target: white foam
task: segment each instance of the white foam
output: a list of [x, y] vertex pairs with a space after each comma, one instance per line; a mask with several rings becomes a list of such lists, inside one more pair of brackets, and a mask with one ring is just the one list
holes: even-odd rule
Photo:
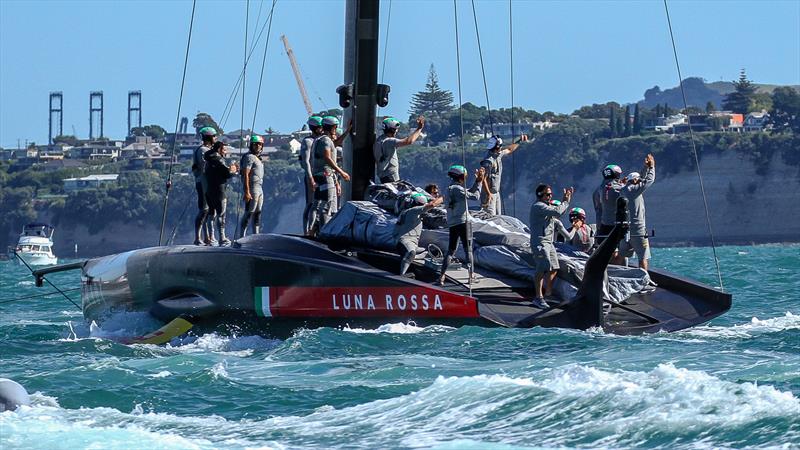
[[164, 378], [168, 377], [172, 375], [173, 374], [169, 371], [163, 370], [165, 371], [159, 371], [158, 373], [152, 374], [147, 375], [147, 377], [156, 379], [159, 378]]
[[455, 330], [455, 328], [441, 325], [435, 325], [424, 327], [420, 327], [413, 323], [398, 323], [384, 324], [375, 329], [352, 328], [348, 327], [344, 328], [343, 331], [361, 334], [407, 334], [430, 333], [435, 333], [451, 331]]
[[193, 336], [189, 336], [173, 339], [166, 347], [168, 350], [188, 353], [218, 353], [233, 356], [246, 357], [251, 355], [256, 351], [271, 350], [283, 343], [283, 341], [274, 339], [267, 339], [263, 337], [255, 335], [243, 336], [226, 336], [215, 333], [210, 333], [197, 337]]
[[786, 311], [785, 315], [768, 319], [760, 319], [754, 316], [749, 323], [733, 325], [729, 327], [715, 326], [700, 326], [681, 332], [680, 334], [711, 338], [751, 338], [761, 334], [800, 329], [800, 316]]

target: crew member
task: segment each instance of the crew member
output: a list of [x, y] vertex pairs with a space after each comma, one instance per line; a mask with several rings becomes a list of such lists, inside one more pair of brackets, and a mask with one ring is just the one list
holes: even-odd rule
[[601, 171], [604, 179], [600, 186], [593, 192], [593, 201], [596, 213], [597, 235], [597, 244], [600, 245], [613, 229], [616, 221], [616, 204], [621, 190], [624, 185], [620, 180], [622, 170], [618, 165], [610, 164]]
[[408, 136], [402, 139], [396, 137], [400, 124], [397, 119], [390, 117], [383, 120], [383, 134], [377, 138], [373, 147], [373, 154], [376, 162], [377, 176], [381, 183], [395, 182], [400, 180], [399, 171], [399, 162], [397, 154], [397, 149], [401, 147], [411, 145], [419, 138], [425, 123], [425, 119], [421, 116], [416, 119], [417, 128]]
[[[546, 184], [540, 184], [535, 191], [537, 201], [531, 207], [529, 219], [531, 234], [531, 249], [536, 262], [536, 271], [534, 283], [535, 297], [532, 302], [535, 307], [545, 309], [549, 307], [544, 298], [544, 294], [550, 295], [552, 291], [552, 284], [559, 266], [557, 255], [553, 242], [554, 230], [554, 222], [567, 210], [573, 192], [572, 188], [564, 189], [563, 199], [559, 206], [549, 205], [552, 198], [552, 187]], [[547, 282], [545, 287], [544, 282], [545, 278]]]
[[582, 208], [576, 207], [571, 210], [569, 214], [569, 219], [572, 225], [567, 230], [571, 237], [567, 242], [580, 251], [587, 253], [591, 253], [594, 246], [595, 238], [595, 233], [591, 226], [586, 223], [586, 213]]
[[322, 122], [323, 134], [315, 140], [312, 154], [311, 165], [314, 181], [316, 185], [314, 196], [314, 205], [310, 210], [308, 223], [310, 235], [316, 235], [317, 231], [331, 218], [331, 208], [336, 195], [336, 185], [335, 174], [339, 175], [346, 181], [350, 181], [350, 176], [336, 164], [336, 147], [338, 119], [332, 116], [325, 116]]
[[299, 154], [300, 164], [304, 174], [304, 181], [306, 205], [303, 214], [303, 228], [305, 236], [309, 234], [308, 221], [310, 208], [312, 208], [314, 193], [316, 186], [311, 169], [311, 155], [315, 139], [322, 135], [322, 117], [314, 115], [310, 117], [307, 122], [311, 135], [302, 139]]
[[210, 209], [210, 216], [209, 218], [212, 222], [211, 232], [213, 237], [215, 223], [219, 231], [219, 246], [230, 246], [230, 241], [226, 236], [225, 224], [226, 204], [226, 191], [227, 181], [236, 174], [238, 170], [236, 164], [229, 165], [225, 159], [226, 153], [224, 142], [215, 142], [210, 150], [205, 153], [204, 157], [206, 164], [205, 168], [206, 186], [206, 200]]
[[652, 154], [648, 154], [645, 159], [645, 168], [644, 177], [635, 171], [628, 175], [626, 184], [621, 191], [621, 195], [628, 199], [628, 204], [630, 227], [630, 241], [620, 241], [619, 249], [620, 257], [624, 258], [631, 257], [635, 251], [639, 263], [639, 267], [648, 271], [648, 261], [651, 257], [645, 219], [645, 205], [643, 194], [655, 181], [655, 161]]
[[468, 210], [468, 200], [480, 200], [481, 184], [485, 176], [482, 168], [476, 171], [476, 179], [473, 185], [468, 191], [465, 187], [468, 174], [466, 167], [459, 165], [452, 165], [447, 174], [452, 180], [447, 190], [446, 197], [447, 224], [449, 231], [449, 240], [448, 249], [444, 257], [439, 284], [444, 285], [450, 256], [455, 253], [459, 239], [464, 247], [468, 262], [470, 281], [474, 270], [471, 240], [472, 236]]
[[415, 257], [422, 230], [422, 220], [421, 215], [425, 212], [441, 204], [443, 200], [441, 197], [437, 197], [432, 200], [428, 201], [428, 197], [422, 193], [415, 193], [410, 198], [410, 205], [399, 216], [394, 228], [394, 236], [396, 240], [398, 252], [402, 256], [400, 270], [400, 275], [405, 275]]
[[240, 163], [243, 189], [244, 193], [243, 197], [245, 205], [243, 217], [238, 231], [242, 234], [236, 238], [246, 236], [251, 218], [253, 222], [253, 234], [260, 234], [263, 199], [263, 191], [262, 186], [264, 175], [264, 167], [260, 155], [263, 149], [264, 139], [260, 135], [253, 134], [250, 139], [249, 152], [242, 156]]
[[212, 127], [203, 127], [199, 131], [203, 143], [193, 151], [193, 162], [191, 169], [194, 176], [197, 199], [198, 213], [195, 219], [195, 245], [212, 245], [215, 243], [211, 225], [207, 220], [209, 209], [205, 196], [205, 178], [204, 173], [205, 165], [204, 154], [211, 149], [216, 140], [217, 131]]
[[502, 161], [503, 157], [512, 153], [518, 149], [521, 142], [527, 142], [528, 138], [527, 135], [522, 135], [516, 142], [506, 147], [502, 147], [503, 140], [498, 136], [492, 136], [487, 143], [487, 153], [485, 159], [481, 162], [481, 166], [485, 169], [488, 188], [482, 194], [482, 203], [486, 211], [493, 215], [502, 215], [501, 196], [500, 191], [503, 166]]
[[427, 193], [431, 195], [432, 198], [437, 198], [441, 197], [439, 188], [437, 184], [428, 184], [424, 189]]

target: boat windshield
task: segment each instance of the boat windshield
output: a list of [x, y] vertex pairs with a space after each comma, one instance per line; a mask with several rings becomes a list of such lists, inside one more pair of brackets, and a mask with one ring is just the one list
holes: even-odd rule
[[23, 251], [31, 251], [31, 246], [29, 245], [22, 245], [21, 247], [20, 245], [20, 250]]
[[40, 246], [38, 245], [33, 245], [32, 247], [31, 245], [31, 250], [35, 252], [41, 251], [40, 250]]

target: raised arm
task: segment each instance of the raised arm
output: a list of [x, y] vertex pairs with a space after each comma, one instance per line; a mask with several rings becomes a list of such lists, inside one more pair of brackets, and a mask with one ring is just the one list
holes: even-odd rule
[[425, 121], [424, 117], [419, 116], [416, 121], [417, 127], [410, 135], [403, 139], [398, 141], [396, 147], [401, 147], [410, 145], [414, 143], [418, 139], [421, 134]]
[[576, 231], [574, 228], [570, 232], [560, 220], [559, 218], [554, 222], [557, 233], [564, 237], [565, 241], [569, 242], [573, 238]]
[[529, 141], [528, 140], [528, 136], [524, 134], [520, 136], [520, 137], [517, 141], [502, 149], [502, 151], [503, 151], [507, 152], [504, 154], [510, 154], [517, 150], [519, 147], [521, 143]]
[[345, 138], [350, 135], [353, 129], [353, 123], [352, 119], [351, 119], [345, 131], [334, 140], [333, 141], [335, 146], [342, 146], [343, 143]]

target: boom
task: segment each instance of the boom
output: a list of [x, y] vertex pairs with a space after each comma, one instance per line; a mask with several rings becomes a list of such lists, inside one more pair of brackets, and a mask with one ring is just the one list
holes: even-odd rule
[[285, 35], [281, 35], [281, 39], [283, 43], [292, 68], [295, 78], [307, 112], [309, 116], [313, 114], [312, 106], [307, 94], [306, 90], [300, 71], [299, 67], [295, 59], [293, 51], [288, 42], [288, 40]]

